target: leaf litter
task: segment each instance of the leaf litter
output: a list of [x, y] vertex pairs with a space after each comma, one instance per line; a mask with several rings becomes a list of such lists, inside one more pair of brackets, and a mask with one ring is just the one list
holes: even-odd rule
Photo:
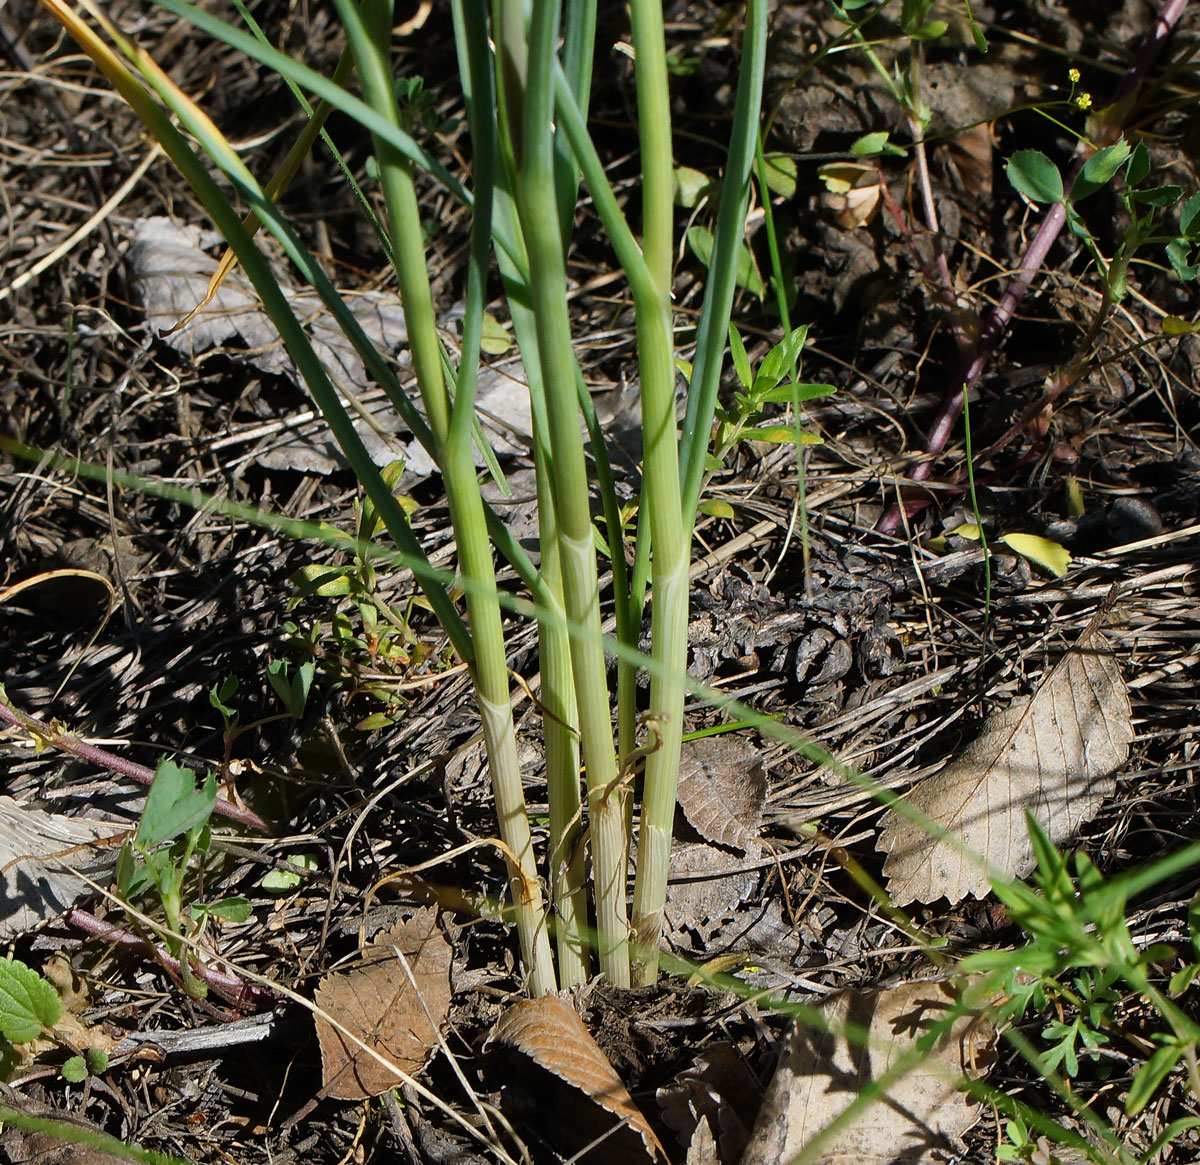
[[[437, 924], [437, 911], [431, 907], [418, 910], [409, 920], [398, 922], [363, 949], [360, 965], [327, 975], [318, 986], [315, 997], [318, 1007], [355, 1035], [361, 1042], [411, 1076], [420, 1070], [438, 1044], [439, 1032], [448, 1015], [451, 999], [450, 970], [453, 948]], [[400, 1078], [329, 1023], [317, 1017], [325, 1095], [342, 1100], [361, 1100], [376, 1096], [401, 1084]]]
[[[821, 1027], [797, 1019], [790, 1028], [779, 1063], [763, 1101], [742, 1165], [759, 1165], [790, 1160], [854, 1102], [866, 1085], [878, 1079], [919, 1043], [958, 1003], [959, 991], [951, 982], [917, 981], [865, 994], [844, 990], [823, 1004]], [[959, 1091], [963, 1078], [983, 1076], [994, 1061], [995, 1029], [981, 1013], [966, 1010], [940, 1035], [918, 1064], [887, 1088], [884, 1096], [836, 1134], [815, 1159], [821, 1165], [919, 1165], [941, 1159], [933, 1154], [962, 1152], [961, 1138], [979, 1118], [981, 1107]]]
[[[1073, 836], [1115, 790], [1115, 773], [1125, 764], [1134, 735], [1129, 694], [1118, 664], [1108, 650], [1102, 633], [1091, 626], [1031, 697], [1021, 698], [986, 721], [979, 735], [948, 767], [918, 783], [905, 799], [973, 852], [984, 857], [993, 876], [1024, 877], [1037, 864], [1025, 822], [1030, 812], [1056, 846]], [[990, 893], [989, 873], [946, 840], [930, 836], [924, 828], [890, 810], [876, 847], [887, 854], [883, 869], [892, 901], [898, 905], [946, 897], [953, 904], [970, 895], [980, 899]]]
[[[667, 1155], [644, 1115], [635, 1105], [627, 1089], [573, 1007], [564, 998], [543, 996], [515, 1003], [499, 1018], [484, 1047], [506, 1046], [516, 1050], [571, 1091], [562, 1093], [565, 1104], [570, 1105], [570, 1121], [576, 1132], [585, 1136], [595, 1125], [600, 1142], [595, 1160], [640, 1160], [667, 1161]], [[625, 1129], [637, 1134], [643, 1151], [638, 1157], [622, 1156], [616, 1145], [628, 1143], [617, 1135]], [[598, 1122], [595, 1118], [597, 1107], [604, 1114]]]

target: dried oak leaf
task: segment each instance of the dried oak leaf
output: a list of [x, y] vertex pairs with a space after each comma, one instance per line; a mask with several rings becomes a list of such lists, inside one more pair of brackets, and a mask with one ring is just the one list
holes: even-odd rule
[[[438, 1031], [448, 1014], [451, 998], [449, 974], [453, 949], [436, 925], [436, 909], [426, 907], [375, 938], [362, 952], [362, 962], [351, 969], [328, 974], [316, 989], [316, 1003], [322, 1010], [406, 1074], [417, 1073], [438, 1041]], [[373, 1058], [338, 1030], [318, 1017], [317, 1028], [322, 1060], [324, 1094], [339, 1100], [359, 1100], [375, 1096], [400, 1084], [400, 1077]]]
[[[863, 995], [852, 991], [841, 992], [823, 1005], [824, 1030], [798, 1022], [793, 1024], [741, 1165], [771, 1165], [792, 1159], [857, 1098], [865, 1083], [877, 1080], [956, 1004], [955, 988], [947, 982], [913, 982]], [[957, 1089], [964, 1076], [978, 1077], [993, 1064], [995, 1029], [980, 1014], [968, 1012], [957, 1019], [917, 1065], [819, 1152], [817, 1165], [925, 1165], [961, 1148], [960, 1139], [976, 1120], [980, 1108]], [[865, 1043], [851, 1037], [855, 1029], [868, 1033]]]
[[[1090, 630], [1056, 666], [1034, 696], [1023, 698], [987, 720], [979, 736], [942, 771], [918, 783], [906, 800], [983, 857], [993, 871], [1008, 877], [1025, 877], [1036, 864], [1024, 817], [1029, 810], [1055, 845], [1066, 840], [1095, 813], [1115, 787], [1114, 773], [1126, 762], [1134, 735], [1129, 697], [1117, 663], [1107, 651], [1101, 634]], [[876, 848], [888, 853], [883, 868], [893, 902], [897, 905], [946, 897], [953, 904], [968, 895], [984, 897], [991, 891], [986, 871], [945, 842], [929, 836], [920, 826], [890, 811]]]
[[[645, 1117], [633, 1102], [626, 1088], [572, 1006], [562, 998], [548, 995], [516, 1003], [502, 1015], [488, 1038], [485, 1048], [499, 1045], [515, 1048], [541, 1069], [583, 1094], [605, 1113], [606, 1132], [619, 1131], [623, 1125], [638, 1134], [647, 1159], [667, 1161], [667, 1156]], [[632, 1156], [613, 1156], [615, 1142], [610, 1137], [607, 1149], [601, 1149], [603, 1159], [635, 1161]], [[588, 1123], [587, 1111], [581, 1108], [572, 1113], [573, 1123], [582, 1130]]]
[[690, 741], [685, 745], [679, 768], [677, 799], [689, 823], [707, 841], [746, 851], [757, 838], [767, 791], [767, 781], [758, 751], [745, 740], [732, 735], [719, 735]]

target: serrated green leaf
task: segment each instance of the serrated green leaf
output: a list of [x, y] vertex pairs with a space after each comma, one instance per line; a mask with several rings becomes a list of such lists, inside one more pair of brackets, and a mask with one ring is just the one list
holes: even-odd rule
[[1060, 578], [1066, 575], [1072, 559], [1070, 552], [1060, 544], [1039, 536], [1020, 533], [1010, 533], [1002, 536], [1000, 540], [1016, 553]]
[[766, 183], [771, 192], [781, 197], [790, 198], [795, 194], [797, 174], [796, 160], [791, 156], [779, 153], [769, 153], [764, 156], [764, 164]]
[[1196, 278], [1200, 266], [1189, 262], [1194, 245], [1190, 240], [1176, 239], [1168, 243], [1164, 249], [1176, 275], [1181, 281], [1190, 281]]
[[197, 788], [195, 775], [190, 771], [182, 768], [166, 758], [158, 765], [135, 837], [135, 845], [145, 850], [151, 849], [162, 842], [182, 836], [209, 819], [216, 801], [216, 778], [210, 773], [201, 787]]
[[62, 1016], [62, 1001], [54, 987], [35, 971], [20, 961], [4, 958], [0, 962], [0, 1035], [14, 1044], [30, 1042], [57, 1023]]
[[60, 1070], [63, 1079], [69, 1083], [79, 1083], [87, 1078], [88, 1072], [84, 1058], [81, 1054], [71, 1057], [63, 1063]]
[[706, 499], [700, 503], [698, 508], [700, 513], [716, 518], [731, 519], [735, 517], [735, 511], [729, 503], [718, 499]]
[[106, 1071], [109, 1064], [109, 1053], [99, 1048], [88, 1048], [85, 1053], [87, 1067], [92, 1074], [97, 1075]]
[[1006, 167], [1006, 173], [1013, 187], [1034, 202], [1058, 202], [1063, 200], [1064, 192], [1061, 174], [1055, 165], [1045, 154], [1035, 150], [1023, 150], [1013, 154]]

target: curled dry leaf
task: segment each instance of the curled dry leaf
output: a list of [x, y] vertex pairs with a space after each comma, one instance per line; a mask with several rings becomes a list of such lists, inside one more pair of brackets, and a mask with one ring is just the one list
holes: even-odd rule
[[[877, 1080], [957, 1005], [956, 987], [946, 982], [914, 982], [864, 995], [848, 990], [837, 995], [823, 1005], [824, 1030], [794, 1022], [741, 1165], [768, 1165], [791, 1160], [856, 1099], [865, 1084]], [[960, 1138], [977, 1119], [980, 1107], [957, 1089], [963, 1078], [983, 1075], [994, 1061], [995, 1028], [979, 1013], [968, 1012], [957, 1018], [919, 1063], [818, 1153], [818, 1165], [928, 1165], [961, 1148]], [[852, 1038], [855, 1029], [867, 1032], [866, 1042]]]
[[[574, 1009], [563, 999], [552, 995], [520, 1001], [508, 1009], [496, 1024], [484, 1047], [499, 1045], [514, 1048], [543, 1070], [587, 1097], [605, 1113], [604, 1127], [599, 1132], [619, 1133], [624, 1126], [638, 1134], [645, 1155], [642, 1159], [667, 1160], [666, 1154], [646, 1119], [633, 1102], [626, 1088]], [[598, 1150], [597, 1160], [634, 1162], [637, 1158], [622, 1154], [614, 1147], [623, 1142], [611, 1135]], [[590, 1125], [586, 1112], [581, 1108], [572, 1112], [572, 1123], [581, 1131]]]
[[[1029, 810], [1055, 845], [1064, 842], [1097, 812], [1104, 798], [1114, 792], [1116, 771], [1126, 762], [1134, 734], [1128, 693], [1119, 668], [1098, 631], [1090, 629], [1047, 677], [1036, 694], [989, 718], [978, 737], [945, 769], [919, 782], [905, 799], [982, 857], [994, 872], [1007, 877], [1025, 877], [1036, 864], [1024, 817]], [[929, 836], [920, 826], [890, 811], [876, 848], [888, 853], [883, 868], [891, 898], [897, 905], [946, 897], [953, 903], [968, 895], [984, 898], [990, 890], [987, 872], [946, 842]]]
[[767, 781], [758, 751], [743, 738], [724, 734], [691, 741], [685, 744], [680, 764], [677, 799], [689, 823], [705, 840], [746, 852], [757, 839], [767, 792]]
[[63, 816], [32, 808], [5, 796], [0, 798], [0, 940], [33, 930], [37, 925], [59, 915], [93, 893], [91, 886], [73, 871], [103, 884], [110, 879], [119, 850], [119, 842], [129, 830], [122, 823]]
[[[420, 1070], [438, 1041], [438, 1032], [448, 1014], [451, 999], [450, 972], [452, 947], [436, 924], [436, 909], [426, 907], [374, 939], [363, 951], [360, 965], [325, 976], [316, 991], [316, 1004], [369, 1047], [410, 1076]], [[337, 1099], [359, 1100], [374, 1096], [401, 1084], [401, 1078], [321, 1018], [316, 1021], [322, 1060], [324, 1094]]]

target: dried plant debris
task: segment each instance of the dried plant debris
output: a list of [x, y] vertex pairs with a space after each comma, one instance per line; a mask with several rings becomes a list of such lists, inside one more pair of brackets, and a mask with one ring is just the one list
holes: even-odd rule
[[702, 843], [674, 843], [670, 855], [670, 876], [665, 907], [665, 924], [668, 937], [677, 945], [690, 946], [686, 936], [691, 936], [699, 949], [706, 949], [746, 902], [751, 900], [760, 885], [759, 871], [746, 865], [756, 852], [743, 859], [717, 846]]
[[29, 807], [5, 795], [0, 798], [0, 938], [8, 939], [29, 931], [78, 904], [94, 892], [87, 879], [105, 885], [110, 879], [120, 847], [116, 844], [129, 830], [122, 823], [64, 816]]
[[679, 769], [678, 801], [690, 825], [707, 841], [746, 852], [756, 843], [767, 793], [767, 779], [758, 751], [742, 737], [725, 734], [689, 741], [684, 747]]
[[[4, 1103], [16, 1117], [30, 1118], [44, 1126], [37, 1129], [23, 1129], [11, 1123], [11, 1118], [0, 1124], [0, 1152], [10, 1165], [121, 1165], [131, 1159], [127, 1148], [114, 1140], [101, 1128], [80, 1116], [31, 1101], [16, 1093]], [[0, 1108], [0, 1116], [7, 1115]]]
[[712, 1045], [699, 1055], [692, 1066], [677, 1074], [672, 1083], [657, 1090], [657, 1097], [665, 1124], [675, 1131], [679, 1144], [687, 1148], [689, 1161], [696, 1158], [733, 1165], [740, 1161], [759, 1107], [761, 1090], [755, 1077], [733, 1044], [723, 1041]]
[[[918, 783], [906, 800], [987, 861], [992, 871], [1002, 877], [1024, 877], [1036, 864], [1026, 827], [1025, 812], [1031, 812], [1053, 843], [1063, 843], [1094, 815], [1115, 787], [1114, 773], [1126, 762], [1134, 733], [1126, 683], [1100, 632], [1090, 629], [1053, 670], [1034, 696], [1021, 699], [988, 719], [978, 737], [942, 771]], [[876, 846], [888, 854], [883, 867], [892, 899], [897, 905], [946, 897], [953, 904], [968, 895], [984, 898], [990, 890], [987, 872], [951, 845], [929, 836], [920, 826], [891, 811]]]
[[637, 1108], [621, 1080], [571, 1005], [564, 998], [544, 996], [519, 1002], [508, 1009], [494, 1027], [485, 1047], [504, 1046], [514, 1048], [560, 1085], [570, 1086], [556, 1090], [562, 1104], [550, 1105], [542, 1093], [540, 1108], [557, 1111], [559, 1128], [570, 1127], [579, 1141], [576, 1152], [599, 1138], [594, 1154], [582, 1156], [581, 1160], [610, 1161], [667, 1160], [667, 1156], [642, 1112]]
[[[316, 1005], [371, 1049], [409, 1076], [419, 1071], [438, 1042], [438, 1033], [448, 1014], [451, 997], [450, 974], [452, 947], [436, 924], [436, 909], [426, 907], [375, 938], [362, 952], [362, 963], [349, 970], [334, 972], [323, 979], [316, 992]], [[334, 1098], [355, 1101], [375, 1096], [400, 1084], [400, 1077], [327, 1022], [318, 1018], [317, 1027], [322, 1059], [324, 1094]]]
[[[852, 991], [840, 993], [822, 1006], [823, 1028], [794, 1022], [743, 1159], [744, 1165], [761, 1165], [790, 1160], [855, 1101], [865, 1086], [876, 1080], [914, 1050], [919, 1040], [949, 1015], [958, 1002], [954, 986], [946, 982], [913, 982], [863, 995]], [[984, 1075], [994, 1060], [995, 1029], [981, 1014], [969, 1011], [959, 1016], [907, 1073], [886, 1089], [886, 1095], [832, 1137], [814, 1160], [822, 1165], [920, 1165], [944, 1159], [942, 1153], [961, 1151], [961, 1137], [975, 1122], [981, 1108], [957, 1089], [963, 1078]]]
[[[132, 285], [147, 312], [150, 327], [163, 333], [178, 323], [202, 301], [218, 262], [204, 248], [220, 244], [216, 236], [159, 216], [138, 221], [128, 257]], [[400, 438], [403, 425], [389, 400], [356, 401], [374, 387], [357, 353], [313, 290], [294, 291], [284, 286], [284, 293], [334, 384], [348, 400], [354, 425], [372, 458], [382, 465], [401, 457], [411, 471], [423, 477], [435, 471], [435, 465], [417, 441]], [[285, 375], [300, 384], [300, 378], [254, 289], [236, 269], [223, 283], [213, 302], [183, 329], [163, 337], [173, 348], [191, 357], [233, 342], [244, 359], [264, 372]], [[531, 425], [527, 390], [516, 358], [480, 367], [476, 404], [491, 446], [500, 455], [515, 454], [526, 448]], [[406, 329], [402, 304], [397, 294], [364, 290], [346, 296], [347, 304], [372, 345], [407, 368]], [[343, 463], [330, 433], [319, 423], [320, 436], [278, 442], [258, 459], [267, 466], [327, 473]], [[442, 338], [453, 349], [454, 337], [446, 330]], [[477, 465], [484, 462], [477, 450]]]

